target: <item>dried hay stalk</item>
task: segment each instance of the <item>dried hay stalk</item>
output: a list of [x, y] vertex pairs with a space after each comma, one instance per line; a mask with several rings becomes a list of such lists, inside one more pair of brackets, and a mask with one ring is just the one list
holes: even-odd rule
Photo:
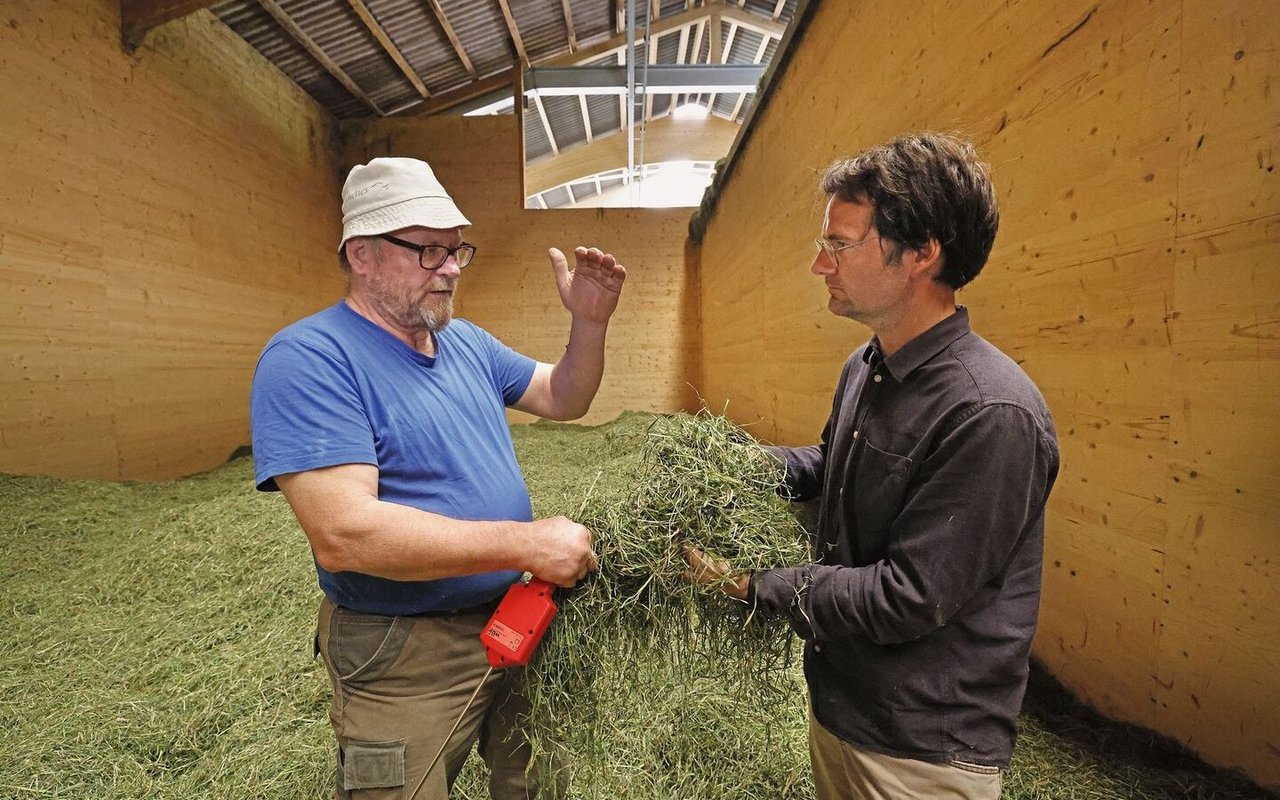
[[562, 508], [596, 532], [599, 572], [559, 599], [560, 613], [526, 676], [537, 750], [558, 754], [559, 766], [571, 769], [574, 783], [596, 792], [618, 783], [620, 769], [639, 768], [623, 785], [642, 779], [673, 797], [697, 787], [698, 798], [741, 797], [745, 786], [756, 786], [771, 797], [798, 780], [790, 766], [795, 758], [774, 755], [776, 779], [761, 778], [771, 770], [758, 745], [741, 741], [734, 747], [710, 746], [751, 716], [754, 724], [775, 712], [799, 719], [779, 721], [780, 726], [803, 724], [802, 709], [793, 708], [801, 694], [792, 660], [795, 642], [784, 623], [751, 619], [755, 610], [715, 589], [686, 581], [682, 544], [689, 544], [745, 570], [803, 561], [807, 555], [806, 537], [793, 511], [778, 496], [779, 466], [753, 439], [726, 419], [704, 412], [655, 418], [640, 434], [617, 433], [614, 444], [639, 448], [640, 455], [622, 475], [601, 475], [578, 509]]

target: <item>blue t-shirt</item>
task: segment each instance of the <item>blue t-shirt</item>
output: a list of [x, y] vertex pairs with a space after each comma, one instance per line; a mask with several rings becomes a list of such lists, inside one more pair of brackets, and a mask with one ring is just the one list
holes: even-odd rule
[[[251, 423], [257, 486], [262, 491], [277, 490], [276, 475], [351, 463], [373, 464], [379, 469], [378, 498], [461, 520], [532, 520], [530, 498], [516, 457], [504, 409], [524, 395], [537, 362], [508, 348], [487, 332], [458, 318], [436, 335], [436, 357], [420, 354], [341, 302], [285, 328], [268, 342], [258, 362], [252, 386]], [[520, 573], [504, 571], [426, 581], [398, 581], [352, 572], [331, 573], [317, 564], [319, 583], [326, 596], [340, 606], [367, 613], [398, 615], [467, 608], [497, 597]]]

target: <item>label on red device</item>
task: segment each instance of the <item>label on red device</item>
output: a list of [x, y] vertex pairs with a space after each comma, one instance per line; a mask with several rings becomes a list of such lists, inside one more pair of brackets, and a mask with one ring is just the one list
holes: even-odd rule
[[487, 634], [494, 641], [513, 652], [517, 651], [526, 637], [502, 622], [496, 619], [491, 621]]

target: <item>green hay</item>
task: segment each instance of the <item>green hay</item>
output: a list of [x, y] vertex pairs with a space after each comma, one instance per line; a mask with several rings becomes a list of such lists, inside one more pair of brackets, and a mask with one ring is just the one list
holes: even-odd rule
[[[321, 663], [311, 658], [311, 638], [319, 595], [307, 544], [281, 497], [253, 492], [251, 463], [243, 458], [207, 474], [167, 483], [129, 485], [0, 475], [0, 798], [294, 799], [332, 797], [333, 747], [327, 719], [328, 686]], [[596, 777], [599, 797], [809, 798], [802, 681], [792, 663], [793, 694], [766, 715], [755, 697], [732, 694], [717, 680], [652, 685], [651, 695], [613, 709], [617, 728], [632, 730], [633, 741], [609, 744], [615, 756]], [[1077, 706], [1043, 701], [1052, 694], [1033, 681], [1004, 797], [1016, 800], [1149, 798], [1258, 799], [1270, 796], [1239, 778], [1188, 760], [1151, 759], [1153, 737], [1091, 717]], [[631, 446], [654, 418], [626, 415], [601, 428], [540, 424], [514, 428], [515, 443], [539, 514], [616, 500], [632, 490], [624, 476], [641, 458]], [[480, 771], [473, 762], [454, 794], [465, 800], [481, 800]], [[608, 696], [628, 674], [612, 666], [595, 677], [596, 691]], [[697, 759], [727, 756], [719, 774], [711, 774]]]
[[308, 657], [317, 594], [308, 551], [283, 500], [251, 492], [251, 464], [244, 459], [212, 473], [177, 482], [145, 485], [0, 477], [0, 506], [6, 510], [0, 528], [0, 610], [0, 797], [318, 797], [331, 790], [331, 776], [318, 768], [332, 749], [327, 728], [327, 685], [321, 668]]
[[[607, 486], [597, 494], [570, 490], [549, 510], [579, 519], [595, 532], [600, 571], [560, 599], [561, 612], [526, 675], [533, 708], [535, 749], [557, 754], [575, 795], [612, 798], [625, 791], [652, 798], [784, 797], [807, 783], [802, 762], [777, 758], [789, 748], [775, 733], [804, 715], [794, 669], [795, 642], [784, 622], [750, 624], [753, 610], [713, 587], [697, 586], [684, 579], [683, 545], [687, 543], [746, 570], [805, 560], [807, 549], [795, 515], [777, 495], [780, 480], [776, 463], [746, 434], [722, 418], [706, 414], [654, 418], [641, 430], [614, 430], [609, 437], [614, 449], [638, 453], [638, 458], [591, 478], [591, 486]], [[741, 733], [741, 709], [726, 698], [752, 698], [752, 723]], [[720, 741], [725, 730], [733, 730], [739, 740], [734, 748]]]

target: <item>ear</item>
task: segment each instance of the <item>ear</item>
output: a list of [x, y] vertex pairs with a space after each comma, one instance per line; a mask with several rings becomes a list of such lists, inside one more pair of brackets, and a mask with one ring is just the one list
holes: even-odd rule
[[941, 269], [944, 257], [941, 246], [937, 239], [931, 237], [925, 244], [918, 248], [909, 251], [908, 261], [913, 274], [935, 280]]
[[351, 266], [352, 274], [366, 275], [375, 261], [375, 245], [374, 240], [368, 237], [357, 236], [350, 239], [345, 243], [346, 253], [348, 262]]

